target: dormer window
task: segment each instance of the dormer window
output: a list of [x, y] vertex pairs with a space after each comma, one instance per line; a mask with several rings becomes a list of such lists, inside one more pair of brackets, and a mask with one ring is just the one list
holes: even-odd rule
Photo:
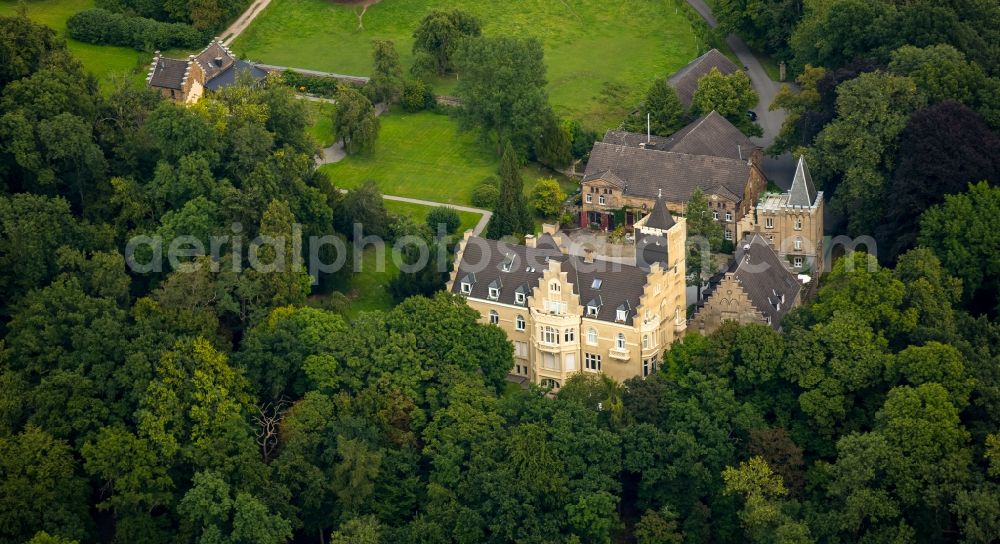
[[470, 283], [462, 282], [461, 285], [461, 292], [466, 295], [471, 294], [472, 286]]
[[490, 287], [489, 290], [489, 298], [493, 300], [497, 300], [499, 297], [499, 289], [494, 287]]
[[622, 309], [618, 309], [616, 313], [616, 321], [621, 322], [625, 322], [627, 317], [627, 310]]
[[474, 273], [470, 273], [461, 279], [461, 292], [466, 295], [470, 295], [472, 291], [472, 288], [476, 281], [475, 275]]
[[593, 317], [597, 315], [598, 313], [598, 308], [594, 306], [587, 306], [587, 316]]
[[525, 303], [525, 294], [522, 292], [519, 292], [515, 293], [515, 302], [520, 305], [524, 305]]
[[510, 272], [512, 268], [514, 260], [514, 254], [507, 254], [502, 264], [501, 268], [503, 272]]

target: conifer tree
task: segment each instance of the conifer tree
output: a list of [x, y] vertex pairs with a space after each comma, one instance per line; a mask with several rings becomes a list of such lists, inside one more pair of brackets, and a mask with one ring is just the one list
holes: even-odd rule
[[508, 140], [504, 144], [500, 170], [500, 193], [488, 231], [488, 237], [495, 239], [508, 235], [529, 233], [532, 229], [533, 224], [523, 189], [523, 182], [519, 170], [519, 160], [511, 144]]

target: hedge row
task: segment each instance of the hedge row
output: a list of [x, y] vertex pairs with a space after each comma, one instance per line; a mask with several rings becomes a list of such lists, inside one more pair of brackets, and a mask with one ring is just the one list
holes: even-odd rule
[[83, 42], [95, 44], [107, 44], [132, 47], [139, 50], [169, 49], [173, 48], [192, 49], [203, 47], [211, 37], [204, 33], [185, 23], [166, 23], [146, 18], [115, 13], [99, 8], [78, 12], [67, 20], [68, 36]]

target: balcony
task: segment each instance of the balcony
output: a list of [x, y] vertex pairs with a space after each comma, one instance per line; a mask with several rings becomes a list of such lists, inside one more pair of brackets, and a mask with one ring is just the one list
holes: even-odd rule
[[627, 349], [621, 349], [614, 347], [609, 349], [609, 357], [613, 359], [622, 360], [630, 360], [630, 351]]

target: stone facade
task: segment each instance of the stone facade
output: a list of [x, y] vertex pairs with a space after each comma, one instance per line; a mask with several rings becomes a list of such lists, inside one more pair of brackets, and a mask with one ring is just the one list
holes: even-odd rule
[[[487, 262], [486, 251], [504, 251], [498, 243], [472, 237], [470, 231], [457, 250], [455, 267], [448, 282], [448, 291], [465, 296], [468, 305], [479, 312], [483, 323], [491, 323], [503, 329], [514, 346], [515, 360], [512, 373], [536, 383], [558, 389], [576, 372], [603, 373], [619, 381], [650, 374], [662, 359], [662, 352], [684, 333], [687, 324], [685, 298], [685, 221], [678, 219], [665, 235], [668, 255], [667, 263], [654, 263], [646, 269], [590, 258], [563, 254], [557, 249], [560, 242], [549, 234], [528, 239], [527, 245], [514, 247], [509, 254], [496, 256], [477, 271], [471, 271], [472, 263]], [[535, 258], [545, 263], [537, 270], [528, 265]], [[513, 262], [510, 274], [502, 272], [507, 262]]]

